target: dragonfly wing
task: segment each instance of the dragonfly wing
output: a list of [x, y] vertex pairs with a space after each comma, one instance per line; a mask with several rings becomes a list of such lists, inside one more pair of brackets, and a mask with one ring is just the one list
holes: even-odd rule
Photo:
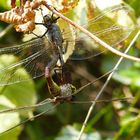
[[[0, 84], [1, 86], [8, 85], [24, 81], [44, 75], [45, 68], [46, 66], [51, 60], [53, 56], [51, 55], [53, 54], [52, 52], [51, 43], [48, 42], [47, 39], [42, 39], [38, 38], [40, 39], [36, 39], [30, 42], [25, 43], [25, 44], [14, 47], [6, 48], [1, 49], [0, 53], [1, 57], [0, 58], [3, 60], [4, 64], [5, 65], [1, 65], [0, 72]], [[5, 64], [5, 59], [7, 59], [11, 62]], [[26, 69], [27, 71], [31, 76], [27, 75], [27, 74], [25, 70]], [[26, 68], [24, 69], [23, 67], [24, 67]]]
[[[99, 37], [102, 40], [108, 44], [113, 47], [115, 46], [127, 38], [134, 29], [132, 18], [131, 20], [129, 16], [128, 16], [132, 11], [129, 10], [131, 9], [126, 6], [118, 5], [120, 6], [115, 6], [114, 8], [110, 8], [106, 10], [104, 10], [102, 14], [99, 15], [89, 22], [90, 23], [87, 28], [90, 31], [95, 35]], [[110, 17], [112, 16], [113, 18]], [[129, 21], [129, 25], [128, 23]], [[125, 21], [122, 21], [123, 20]], [[125, 23], [122, 23], [123, 22]]]
[[76, 39], [74, 31], [72, 25], [71, 25], [60, 18], [58, 21], [60, 27], [62, 27], [61, 30], [63, 39], [63, 43], [62, 46], [64, 55], [63, 56], [64, 62], [66, 62], [69, 57], [73, 52], [75, 48], [75, 39]]
[[[106, 43], [113, 47], [115, 47], [118, 45], [127, 38], [134, 29], [134, 24], [132, 20], [129, 15], [130, 15], [131, 11], [130, 11], [129, 7], [120, 5], [108, 9], [101, 12], [102, 13], [96, 16], [96, 17], [92, 19], [87, 22], [87, 25], [83, 26], [86, 29], [92, 33]], [[75, 48], [73, 52], [73, 55], [70, 56], [71, 59], [76, 60], [81, 60], [85, 59], [90, 58], [99, 54], [100, 49], [98, 48], [99, 46], [95, 41], [86, 35], [82, 32], [74, 28], [73, 31], [75, 34]], [[71, 46], [73, 41], [73, 37], [71, 40], [71, 38], [67, 39], [68, 38], [65, 39], [68, 45], [67, 48], [72, 48]], [[68, 34], [69, 33], [65, 30], [64, 36]]]

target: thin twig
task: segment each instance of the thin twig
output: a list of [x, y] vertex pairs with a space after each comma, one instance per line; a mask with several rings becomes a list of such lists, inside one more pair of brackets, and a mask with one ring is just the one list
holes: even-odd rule
[[117, 50], [112, 47], [103, 41], [93, 34], [81, 26], [77, 24], [71, 20], [60, 13], [51, 6], [48, 5], [46, 1], [45, 0], [42, 4], [46, 6], [48, 9], [54, 13], [67, 22], [73, 26], [77, 28], [83, 32], [91, 38], [101, 45], [105, 48], [112, 52], [113, 53], [117, 55], [131, 60], [140, 62], [140, 58], [139, 58], [132, 56], [128, 55]]
[[86, 101], [71, 101], [71, 103], [76, 104], [90, 104], [94, 102], [99, 103], [103, 103], [101, 102], [107, 103], [105, 102], [109, 103], [108, 102], [120, 101], [123, 102], [121, 101], [126, 101], [134, 99], [133, 97], [123, 97], [125, 98], [120, 98], [108, 99], [98, 100], [94, 101], [96, 100]]
[[32, 117], [31, 117], [28, 119], [23, 120], [22, 122], [10, 128], [5, 131], [0, 133], [0, 137], [1, 136], [5, 134], [15, 128], [29, 121], [35, 120], [34, 119], [39, 117], [46, 113], [51, 112], [49, 111], [53, 111], [51, 110], [56, 107], [58, 104], [55, 104], [55, 105], [47, 110], [44, 111]]
[[[101, 89], [95, 99], [95, 103], [94, 101], [93, 103], [90, 107], [84, 122], [82, 126], [81, 130], [77, 139], [78, 140], [82, 139], [81, 138], [87, 123], [87, 121], [88, 121], [92, 111], [94, 109], [96, 101], [98, 100], [101, 95], [108, 84], [113, 75], [115, 71], [118, 67], [122, 61], [123, 59], [123, 57], [121, 57], [118, 61], [116, 65], [114, 66], [113, 70], [108, 77], [106, 81]], [[140, 30], [139, 30], [135, 37], [133, 39], [130, 44], [127, 48], [124, 53], [127, 53], [134, 43], [140, 34]]]
[[63, 96], [59, 96], [52, 98], [54, 99], [48, 98], [42, 101], [41, 102], [34, 105], [27, 106], [23, 106], [11, 109], [8, 109], [0, 110], [0, 115], [2, 113], [6, 113], [18, 111], [27, 110], [36, 108], [44, 105], [48, 103], [53, 103], [58, 102], [64, 100], [65, 102], [65, 99], [77, 94], [83, 90], [87, 87], [92, 84], [94, 84], [98, 81], [104, 77], [108, 75], [112, 72], [112, 71], [113, 70], [109, 71], [103, 75], [98, 78], [97, 78], [94, 80], [88, 83], [77, 90], [73, 93], [69, 95]]
[[[52, 99], [48, 98], [37, 104], [29, 106], [24, 106], [16, 108], [10, 109], [1, 110], [0, 113], [0, 114], [3, 113], [9, 113], [13, 112], [18, 111], [33, 109], [39, 107], [40, 107], [47, 104], [48, 103], [55, 103], [55, 106], [61, 103], [61, 101], [68, 101], [64, 99], [66, 99], [71, 96], [69, 95], [67, 96], [60, 96], [60, 97], [58, 96]], [[31, 121], [36, 118], [40, 117], [41, 115], [50, 111], [51, 111], [52, 107], [51, 109], [45, 110], [45, 111], [38, 114], [28, 119], [26, 119], [20, 123], [12, 127], [1, 133], [0, 132], [0, 136], [19, 126], [22, 124], [27, 123], [25, 122]], [[82, 87], [72, 94], [73, 95], [74, 95], [78, 93], [88, 86], [96, 82], [100, 79], [107, 75], [108, 74], [112, 72], [113, 71], [110, 71], [108, 72], [95, 80], [89, 83]], [[121, 100], [119, 101], [124, 101], [129, 99], [133, 99], [133, 97], [125, 97], [125, 98], [106, 100], [101, 100], [97, 101], [96, 99], [96, 102], [103, 102], [116, 101]], [[94, 101], [81, 101], [83, 102], [77, 101], [73, 101], [69, 103], [90, 103], [90, 104]]]

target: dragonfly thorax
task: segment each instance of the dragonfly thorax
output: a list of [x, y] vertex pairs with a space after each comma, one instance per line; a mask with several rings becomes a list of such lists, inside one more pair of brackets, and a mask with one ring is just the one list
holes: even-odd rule
[[60, 47], [62, 47], [63, 39], [61, 31], [58, 25], [54, 23], [52, 23], [52, 24], [48, 29], [47, 35], [48, 35], [49, 40], [55, 44], [56, 45]]
[[59, 18], [57, 18], [52, 15], [48, 15], [50, 14], [46, 15], [43, 17], [44, 23], [43, 25], [47, 28], [47, 31], [48, 39], [56, 45], [60, 47], [61, 48], [62, 47], [63, 39], [62, 34], [60, 28], [56, 23], [58, 19]]
[[43, 16], [44, 23], [48, 25], [48, 26], [52, 24], [52, 23], [56, 23], [57, 22], [57, 18], [53, 17], [53, 16], [48, 14], [48, 15]]

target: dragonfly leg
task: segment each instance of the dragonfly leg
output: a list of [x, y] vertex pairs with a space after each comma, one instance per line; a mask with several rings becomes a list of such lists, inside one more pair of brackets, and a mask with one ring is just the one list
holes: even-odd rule
[[47, 34], [48, 30], [49, 29], [47, 29], [44, 34], [40, 36], [41, 38], [45, 36]]
[[54, 13], [52, 13], [51, 18], [53, 23], [56, 23], [57, 21], [60, 17], [58, 17], [54, 18]]
[[38, 38], [40, 38], [40, 36], [39, 36], [33, 32], [30, 32]]
[[72, 83], [72, 79], [71, 74], [69, 70], [66, 65], [62, 65], [64, 66], [56, 68], [55, 67], [54, 72], [56, 76], [57, 80], [61, 85], [69, 83]]
[[[44, 37], [47, 33], [48, 32], [48, 28], [43, 34], [44, 35], [39, 36], [33, 32], [31, 32], [32, 34], [39, 38], [40, 38]], [[34, 23], [37, 25], [41, 25], [46, 26], [42, 23]]]
[[[51, 19], [54, 24], [55, 21], [55, 24], [60, 17], [54, 18], [54, 13], [52, 11]], [[48, 5], [54, 8], [55, 10], [59, 12], [54, 6], [50, 5]]]
[[61, 75], [62, 71], [62, 67], [57, 67], [59, 68], [55, 68], [54, 70], [55, 76], [56, 74], [56, 78], [58, 82], [58, 83], [62, 83], [62, 73]]

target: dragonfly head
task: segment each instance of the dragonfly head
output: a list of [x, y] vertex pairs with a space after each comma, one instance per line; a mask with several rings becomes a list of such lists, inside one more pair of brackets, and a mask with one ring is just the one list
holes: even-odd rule
[[76, 90], [76, 88], [71, 84], [68, 83], [60, 86], [61, 93], [61, 97], [59, 98], [63, 97], [61, 98], [65, 98], [65, 100], [70, 101], [74, 100], [74, 98], [73, 94]]
[[48, 14], [43, 17], [44, 23], [48, 26], [53, 24], [51, 23], [56, 23], [58, 18], [52, 15]]
[[71, 95], [76, 91], [76, 89], [73, 85], [68, 83], [68, 84], [61, 85], [60, 88], [62, 96], [66, 96]]

